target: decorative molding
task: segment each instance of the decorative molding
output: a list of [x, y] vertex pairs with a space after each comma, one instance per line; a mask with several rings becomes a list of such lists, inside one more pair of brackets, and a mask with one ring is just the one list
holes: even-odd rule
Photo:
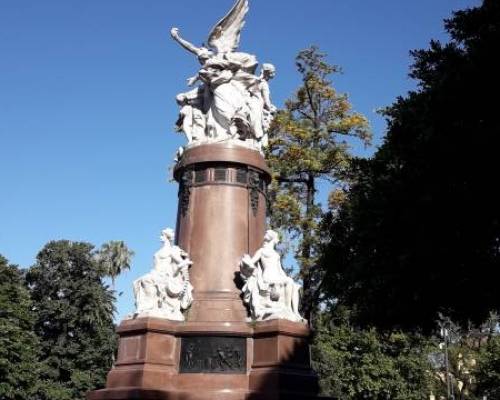
[[179, 205], [181, 214], [184, 218], [187, 214], [189, 209], [190, 198], [191, 194], [191, 189], [193, 185], [193, 170], [189, 169], [183, 173], [180, 184]]
[[181, 338], [181, 349], [179, 369], [180, 373], [201, 373], [224, 374], [242, 374], [246, 373], [247, 356], [246, 349], [246, 338], [240, 337], [230, 337], [204, 336], [202, 337], [185, 337]]
[[235, 180], [237, 183], [246, 185], [248, 181], [248, 170], [245, 168], [236, 168], [235, 173]]
[[197, 169], [195, 172], [195, 181], [194, 179], [195, 184], [198, 184], [206, 182], [208, 179], [208, 169]]
[[247, 188], [249, 197], [249, 202], [254, 216], [257, 215], [260, 204], [260, 194], [263, 194], [266, 199], [266, 211], [267, 209], [267, 183], [262, 173], [255, 169], [236, 165], [216, 164], [212, 164], [206, 165], [199, 165], [194, 168], [185, 169], [180, 177], [179, 198], [179, 205], [182, 217], [185, 217], [189, 210], [190, 198], [193, 187], [212, 185], [220, 185], [237, 186]]
[[256, 216], [258, 211], [259, 205], [260, 183], [260, 177], [257, 171], [250, 170], [248, 174], [248, 184], [250, 200], [250, 203], [254, 216]]
[[217, 182], [228, 182], [228, 168], [226, 167], [215, 167], [214, 170], [213, 176], [213, 180]]

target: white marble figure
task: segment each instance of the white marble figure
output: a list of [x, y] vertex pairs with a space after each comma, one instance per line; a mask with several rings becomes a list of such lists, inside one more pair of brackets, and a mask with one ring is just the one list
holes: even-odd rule
[[247, 254], [242, 259], [240, 263], [240, 275], [245, 283], [242, 289], [244, 301], [249, 307], [251, 319], [255, 321], [261, 321], [275, 319], [284, 319], [296, 322], [305, 322], [298, 312], [300, 286], [291, 278], [286, 275], [281, 264], [281, 257], [275, 248], [279, 241], [278, 233], [269, 229], [265, 234], [263, 246], [252, 257]]
[[249, 9], [248, 0], [238, 0], [230, 11], [213, 29], [208, 38], [208, 47], [198, 47], [180, 37], [178, 28], [171, 28], [171, 35], [183, 48], [196, 55], [201, 66], [198, 74], [188, 80], [189, 87], [199, 83], [195, 89], [177, 96], [177, 101], [181, 109], [177, 127], [186, 134], [189, 146], [209, 142], [228, 141], [260, 150], [267, 144], [267, 132], [276, 109], [271, 103], [268, 81], [275, 76], [275, 68], [270, 64], [263, 64], [261, 76], [256, 75], [258, 63], [254, 55], [236, 51], [239, 45], [241, 31], [245, 23], [244, 19]]
[[182, 310], [188, 309], [192, 302], [192, 292], [193, 288], [189, 280], [189, 267], [193, 264], [187, 253], [177, 246], [173, 245], [174, 233], [172, 229], [162, 230], [161, 239], [163, 243], [163, 247], [154, 254], [154, 265], [152, 271], [133, 282], [133, 284], [136, 306], [136, 311], [132, 318], [149, 317], [162, 318], [177, 321], [184, 321]]
[[202, 95], [199, 88], [197, 88], [189, 92], [179, 94], [176, 98], [177, 102], [180, 107], [180, 111], [179, 118], [176, 124], [178, 131], [184, 132], [188, 141], [188, 144], [205, 139], [204, 138], [206, 129], [206, 120], [203, 111], [203, 102], [201, 101]]
[[252, 129], [257, 140], [261, 142], [262, 147], [267, 147], [268, 141], [267, 132], [269, 129], [277, 109], [271, 102], [269, 84], [269, 80], [273, 79], [276, 73], [274, 65], [266, 63], [262, 65], [262, 71], [259, 79], [256, 84], [250, 88], [251, 95], [248, 101], [248, 104], [250, 108], [249, 118]]

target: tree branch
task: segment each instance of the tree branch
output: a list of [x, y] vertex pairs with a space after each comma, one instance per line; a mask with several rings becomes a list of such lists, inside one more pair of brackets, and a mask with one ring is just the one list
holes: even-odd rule
[[305, 81], [304, 79], [304, 84], [311, 108], [312, 112], [313, 110], [314, 117], [313, 122], [315, 126], [316, 130], [317, 128], [317, 111], [315, 107], [313, 98], [312, 97], [311, 91], [307, 82], [307, 78]]
[[315, 120], [313, 116], [311, 116], [305, 112], [301, 110], [295, 110], [298, 112], [305, 118], [311, 120], [309, 121], [315, 122]]
[[291, 178], [281, 177], [281, 176], [277, 178], [277, 181], [280, 183], [307, 183], [307, 179], [299, 178]]

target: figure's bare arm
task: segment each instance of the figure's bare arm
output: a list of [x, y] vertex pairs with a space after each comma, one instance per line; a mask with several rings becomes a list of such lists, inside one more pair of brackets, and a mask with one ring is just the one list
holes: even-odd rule
[[274, 112], [276, 111], [276, 107], [272, 104], [270, 96], [270, 91], [268, 83], [264, 80], [261, 87], [262, 95], [264, 102], [265, 109], [269, 110], [270, 112]]
[[190, 265], [192, 265], [192, 261], [191, 261], [188, 259], [184, 259], [181, 254], [175, 254], [175, 252], [174, 251], [171, 255], [171, 258], [173, 262], [177, 265], [177, 271], [179, 272]]
[[194, 84], [200, 80], [200, 78], [199, 73], [198, 75], [191, 77], [187, 80], [188, 87], [189, 85], [190, 87], [196, 85]]
[[262, 254], [262, 249], [259, 249], [254, 255], [251, 260], [252, 262], [252, 264], [257, 265], [257, 263], [261, 260]]
[[284, 278], [288, 278], [288, 276], [283, 268], [281, 261], [280, 259], [279, 263], [279, 267], [280, 275]]
[[158, 271], [160, 271], [158, 267], [160, 265], [161, 261], [159, 255], [157, 253], [159, 252], [155, 253], [153, 257], [153, 261], [154, 269]]
[[191, 43], [184, 39], [180, 37], [179, 33], [179, 29], [175, 27], [173, 27], [170, 32], [173, 39], [180, 44], [183, 48], [197, 56], [199, 56], [201, 49], [195, 46]]

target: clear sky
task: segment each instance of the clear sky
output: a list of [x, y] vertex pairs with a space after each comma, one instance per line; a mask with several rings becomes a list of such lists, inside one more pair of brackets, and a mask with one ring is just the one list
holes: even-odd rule
[[[233, 0], [0, 0], [0, 252], [12, 262], [27, 267], [33, 264], [36, 254], [47, 241], [61, 239], [80, 240], [99, 245], [108, 240], [124, 240], [136, 253], [132, 269], [118, 279], [117, 289], [124, 292], [118, 301], [119, 317], [133, 310], [131, 282], [150, 268], [153, 254], [159, 247], [159, 232], [166, 226], [174, 226], [177, 203], [177, 185], [169, 182], [169, 169], [176, 150], [185, 140], [172, 129], [177, 117], [176, 94], [186, 90], [185, 80], [196, 72], [197, 60], [169, 39], [170, 26], [178, 26], [183, 36], [198, 44], [204, 42], [212, 26], [232, 6]], [[335, 78], [334, 83], [338, 90], [348, 92], [356, 110], [365, 114], [371, 122], [377, 143], [384, 134], [385, 124], [374, 110], [391, 104], [398, 95], [403, 95], [415, 85], [407, 76], [411, 49], [426, 47], [431, 38], [447, 41], [442, 22], [454, 10], [480, 4], [479, 0], [250, 0], [251, 9], [242, 35], [241, 50], [256, 54], [261, 62], [273, 62], [279, 73], [271, 85], [274, 103], [280, 106], [299, 83], [294, 67], [294, 56], [300, 50], [314, 43], [328, 53], [330, 62], [342, 66], [344, 74]], [[358, 152], [369, 156], [374, 150], [358, 148]]]

